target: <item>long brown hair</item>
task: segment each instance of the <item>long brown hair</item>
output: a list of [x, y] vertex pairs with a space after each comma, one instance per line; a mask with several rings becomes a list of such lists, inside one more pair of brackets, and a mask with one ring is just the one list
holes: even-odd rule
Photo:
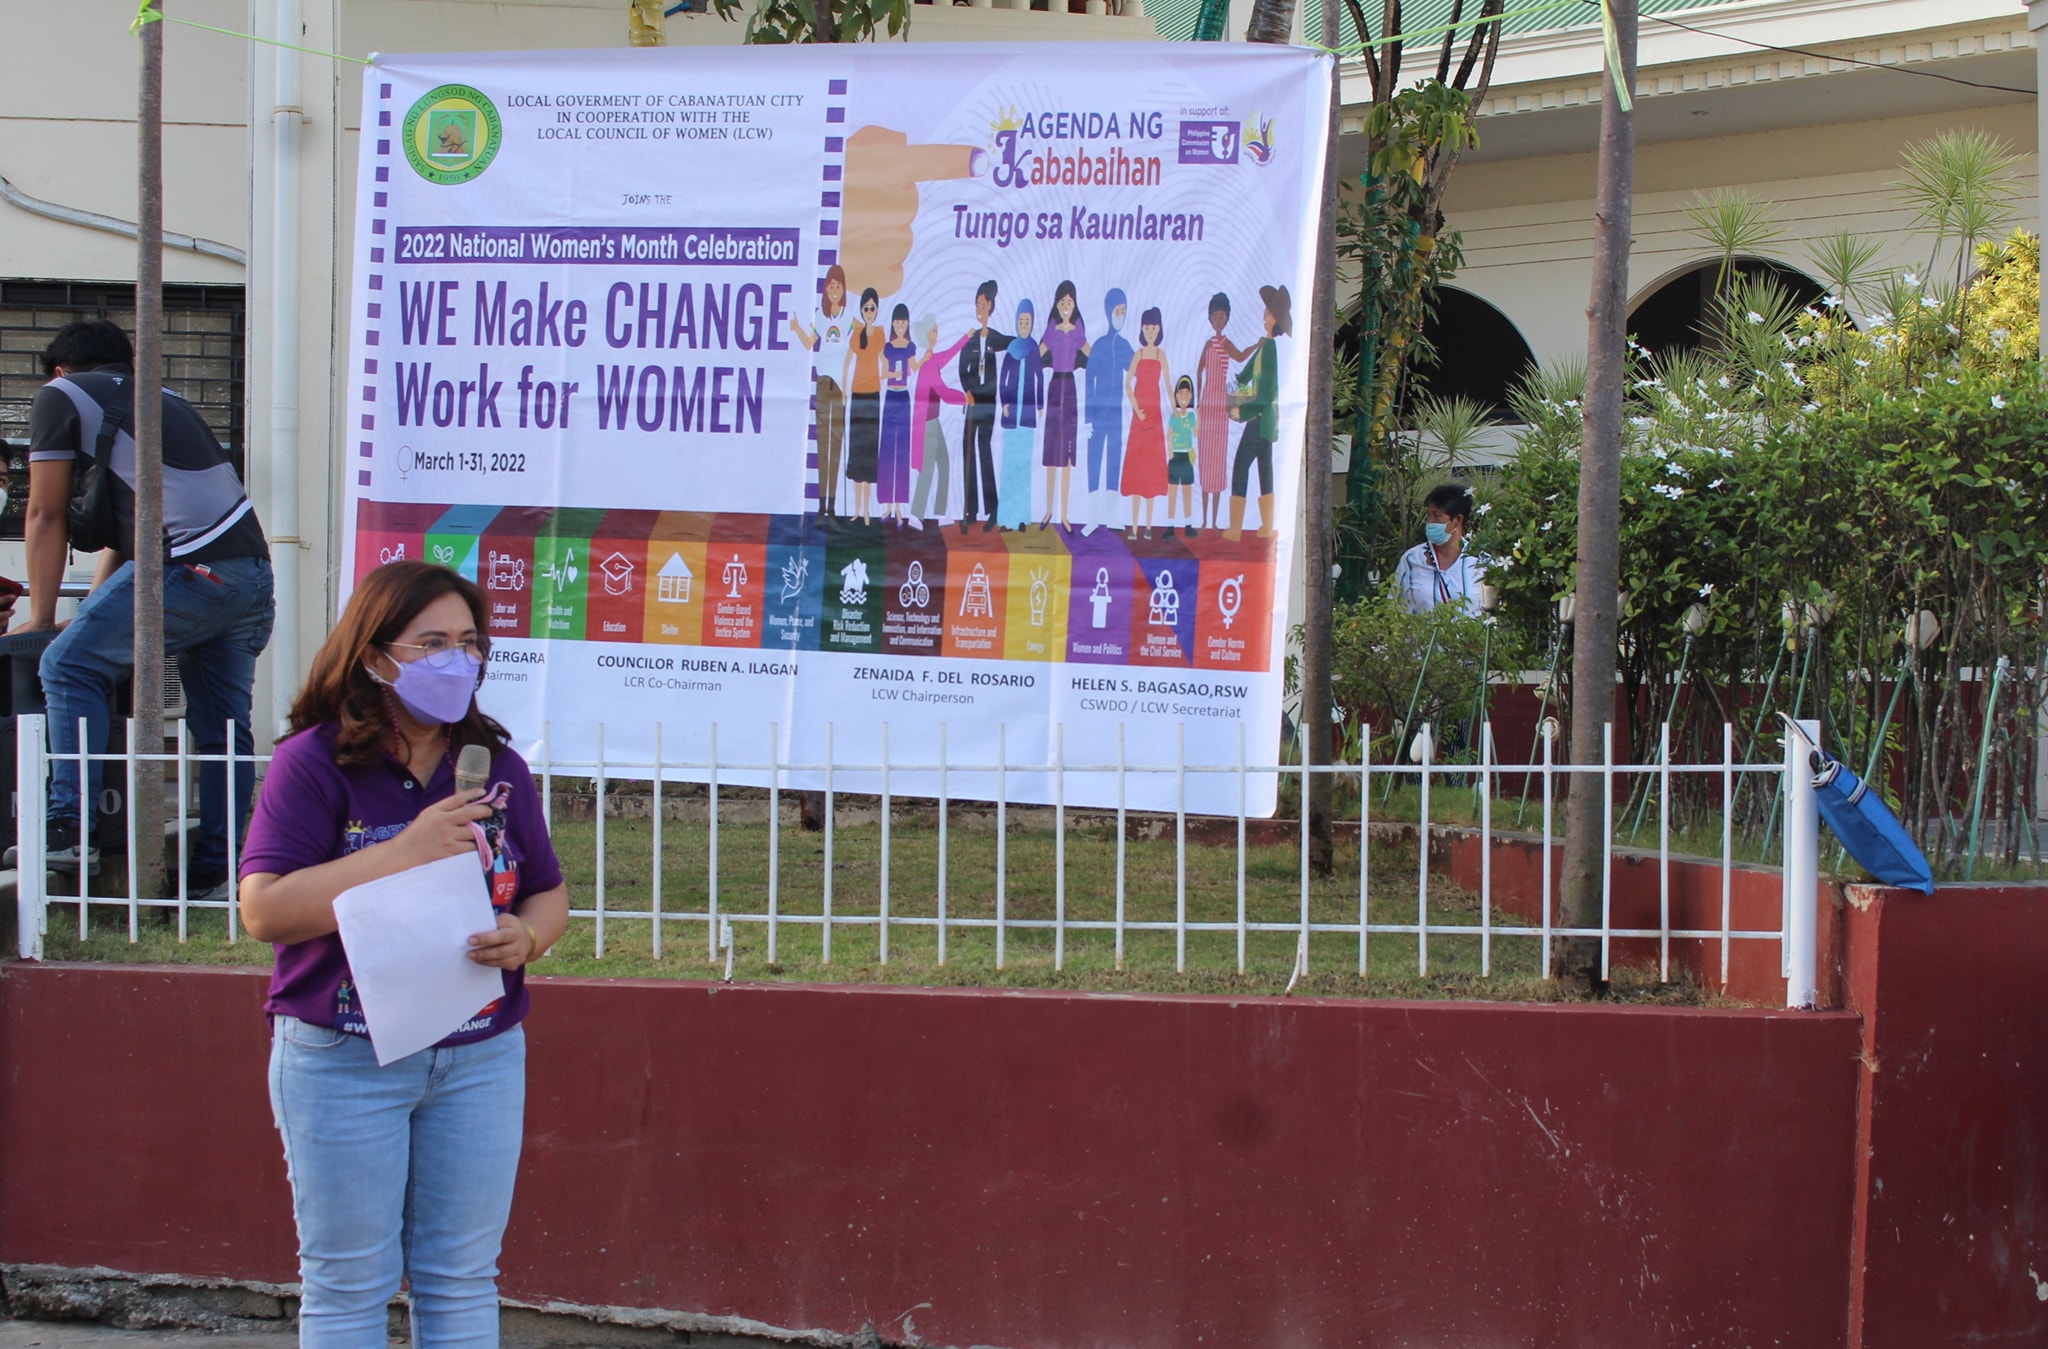
[[[305, 684], [288, 716], [291, 735], [329, 722], [338, 725], [334, 758], [345, 767], [376, 765], [398, 734], [388, 689], [371, 678], [366, 664], [378, 648], [399, 638], [411, 622], [428, 606], [450, 593], [461, 597], [475, 619], [479, 652], [488, 655], [487, 605], [476, 585], [446, 567], [421, 561], [400, 561], [382, 565], [367, 574], [352, 595], [344, 613], [315, 656]], [[482, 744], [494, 752], [510, 743], [507, 731], [472, 701], [465, 719], [450, 726], [450, 754], [468, 744]]]

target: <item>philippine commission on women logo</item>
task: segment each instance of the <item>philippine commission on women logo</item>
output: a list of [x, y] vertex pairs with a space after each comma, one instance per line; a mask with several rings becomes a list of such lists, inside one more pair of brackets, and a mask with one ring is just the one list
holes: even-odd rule
[[403, 124], [402, 137], [408, 162], [423, 179], [446, 186], [474, 180], [489, 166], [501, 146], [502, 128], [499, 113], [490, 100], [475, 88], [460, 84], [445, 84], [430, 91], [412, 104]]

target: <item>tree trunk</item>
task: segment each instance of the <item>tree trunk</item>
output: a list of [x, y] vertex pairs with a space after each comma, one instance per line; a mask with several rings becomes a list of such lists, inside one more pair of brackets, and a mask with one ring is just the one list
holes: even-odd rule
[[[1304, 763], [1313, 765], [1331, 762], [1331, 539], [1330, 488], [1331, 408], [1334, 380], [1336, 158], [1341, 108], [1341, 80], [1333, 71], [1323, 191], [1308, 330], [1308, 409], [1304, 468], [1306, 492], [1304, 529], [1305, 605], [1301, 674], [1302, 692], [1297, 736]], [[1311, 775], [1307, 787], [1312, 866], [1321, 875], [1332, 871], [1331, 806], [1333, 783], [1327, 775]], [[1246, 41], [1283, 44], [1290, 40], [1294, 10], [1293, 0], [1258, 0], [1247, 28]], [[1321, 45], [1333, 49], [1337, 39], [1337, 0], [1323, 0]]]
[[[1304, 762], [1315, 766], [1333, 762], [1332, 680], [1333, 546], [1330, 489], [1334, 378], [1337, 157], [1341, 117], [1341, 77], [1333, 69], [1329, 105], [1329, 119], [1309, 330], [1308, 408], [1304, 462], [1305, 490], [1304, 533], [1305, 602], [1300, 729]], [[1335, 867], [1332, 828], [1333, 777], [1313, 774], [1308, 779], [1311, 866], [1318, 875], [1330, 875]], [[1327, 49], [1337, 46], [1338, 10], [1334, 0], [1322, 0], [1321, 44]]]
[[1250, 42], [1286, 45], [1291, 40], [1295, 8], [1294, 0], [1256, 0], [1246, 31], [1245, 40]]
[[836, 43], [838, 39], [831, 6], [831, 0], [813, 0], [813, 9], [815, 30], [813, 36], [814, 42]]
[[[152, 22], [142, 25], [140, 94], [138, 112], [138, 249], [135, 376], [133, 390], [137, 458], [134, 488], [132, 751], [159, 755], [164, 749], [163, 702], [162, 388], [164, 383], [162, 283], [162, 23]], [[164, 837], [164, 768], [160, 762], [136, 762], [128, 790], [134, 837], [137, 898], [153, 898], [162, 892]]]
[[[1604, 735], [1613, 713], [1617, 644], [1619, 575], [1619, 488], [1634, 150], [1633, 112], [1621, 108], [1611, 71], [1602, 106], [1597, 213], [1578, 503], [1578, 543], [1572, 683], [1571, 761], [1581, 765], [1602, 763]], [[1605, 783], [1595, 775], [1576, 775], [1568, 799], [1561, 919], [1567, 927], [1596, 928], [1601, 925], [1605, 830]], [[1562, 938], [1555, 973], [1590, 993], [1604, 983], [1598, 938]], [[1620, 84], [1633, 91], [1636, 65], [1637, 0], [1610, 0], [1621, 59]]]

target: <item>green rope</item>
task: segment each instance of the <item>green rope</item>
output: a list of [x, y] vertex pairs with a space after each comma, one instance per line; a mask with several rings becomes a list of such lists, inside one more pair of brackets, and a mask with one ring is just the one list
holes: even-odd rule
[[141, 0], [136, 17], [130, 28], [131, 35], [136, 34], [147, 24], [166, 22], [253, 42], [334, 60], [351, 62], [367, 66], [373, 64], [369, 59], [340, 54], [189, 20], [165, 15], [159, 10], [151, 8], [152, 0]]
[[1612, 5], [1614, 0], [1601, 0], [1601, 13], [1606, 64], [1618, 101], [1617, 106], [1624, 111], [1632, 111], [1633, 101], [1624, 70]]

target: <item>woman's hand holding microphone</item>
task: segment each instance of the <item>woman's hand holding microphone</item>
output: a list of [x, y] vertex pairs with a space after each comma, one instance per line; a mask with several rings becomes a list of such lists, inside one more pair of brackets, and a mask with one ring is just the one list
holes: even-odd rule
[[[478, 850], [474, 826], [490, 818], [494, 809], [482, 803], [485, 791], [467, 788], [427, 807], [390, 844], [407, 869]], [[538, 940], [531, 927], [513, 913], [498, 914], [494, 929], [470, 936], [468, 957], [479, 964], [507, 970], [521, 968], [540, 954]]]

